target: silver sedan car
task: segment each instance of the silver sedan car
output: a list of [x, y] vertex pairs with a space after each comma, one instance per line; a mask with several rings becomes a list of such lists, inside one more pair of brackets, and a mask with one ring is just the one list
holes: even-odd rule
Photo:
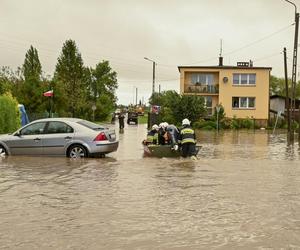
[[117, 150], [119, 141], [116, 138], [115, 131], [85, 120], [73, 118], [51, 118], [45, 119], [37, 120], [25, 126], [12, 134], [4, 135], [0, 135], [0, 155], [64, 155], [71, 158], [78, 158], [91, 156], [95, 155], [102, 156], [106, 154]]

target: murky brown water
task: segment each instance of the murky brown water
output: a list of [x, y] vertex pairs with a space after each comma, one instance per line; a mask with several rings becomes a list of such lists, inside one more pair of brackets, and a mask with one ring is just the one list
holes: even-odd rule
[[120, 144], [119, 151], [104, 159], [70, 160], [65, 158], [11, 157], [0, 161], [0, 249], [233, 249], [300, 249], [300, 166], [298, 145], [286, 147], [285, 134], [269, 135], [267, 131], [224, 132], [217, 135], [213, 132], [200, 132], [198, 138], [203, 147], [198, 161], [175, 159], [159, 159], [143, 158], [143, 149], [140, 143], [146, 131], [144, 126], [125, 128], [125, 133], [120, 135]]

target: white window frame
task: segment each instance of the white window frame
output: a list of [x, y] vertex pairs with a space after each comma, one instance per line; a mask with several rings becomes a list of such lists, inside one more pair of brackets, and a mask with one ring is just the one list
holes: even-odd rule
[[[212, 101], [212, 96], [203, 96], [204, 100], [204, 106], [207, 108], [212, 108], [212, 104], [213, 100]], [[211, 98], [211, 106], [207, 106], [207, 104], [208, 100], [206, 99]]]
[[[256, 73], [233, 73], [233, 78], [231, 79], [234, 79], [234, 75], [238, 75], [238, 83], [234, 83], [234, 81], [232, 81], [234, 86], [255, 86], [256, 84]], [[247, 77], [247, 83], [241, 83], [242, 77], [242, 75], [246, 75]], [[250, 83], [250, 75], [255, 75], [255, 81], [254, 83]]]
[[[213, 112], [213, 100], [212, 96], [203, 96], [204, 100], [204, 105], [208, 112], [208, 116], [212, 116]], [[211, 98], [211, 106], [207, 106], [208, 98]]]
[[[214, 83], [214, 74], [210, 73], [192, 73], [191, 80], [192, 84], [200, 83], [201, 84], [209, 85], [213, 85]], [[200, 75], [205, 75], [205, 83], [201, 83], [200, 82]], [[196, 75], [197, 76], [197, 80], [196, 83], [193, 83], [192, 80], [193, 75]], [[212, 80], [211, 84], [209, 84], [209, 76], [213, 77], [212, 78]]]
[[[232, 99], [232, 109], [256, 109], [256, 97], [241, 97], [233, 96]], [[238, 98], [239, 102], [238, 100], [238, 107], [234, 107], [233, 104], [233, 98]], [[249, 107], [249, 100], [250, 98], [254, 98], [254, 107]], [[241, 102], [242, 98], [246, 98], [246, 107], [241, 107]]]

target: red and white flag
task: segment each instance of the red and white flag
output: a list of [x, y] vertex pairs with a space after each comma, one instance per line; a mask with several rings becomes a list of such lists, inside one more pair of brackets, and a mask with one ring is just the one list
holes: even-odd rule
[[53, 90], [49, 90], [49, 91], [43, 93], [43, 96], [48, 97], [52, 97], [54, 95]]

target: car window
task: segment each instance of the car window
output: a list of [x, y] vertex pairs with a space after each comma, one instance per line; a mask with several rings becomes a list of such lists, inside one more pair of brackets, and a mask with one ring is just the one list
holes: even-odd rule
[[96, 130], [104, 130], [105, 128], [98, 124], [93, 123], [85, 120], [81, 120], [77, 122], [79, 124], [91, 129]]
[[39, 122], [37, 123], [36, 123], [29, 125], [20, 131], [20, 134], [23, 135], [28, 135], [43, 134], [44, 132], [44, 130], [46, 122]]
[[49, 122], [46, 132], [48, 134], [67, 133], [73, 133], [74, 131], [72, 127], [63, 122], [53, 121], [51, 122]]

